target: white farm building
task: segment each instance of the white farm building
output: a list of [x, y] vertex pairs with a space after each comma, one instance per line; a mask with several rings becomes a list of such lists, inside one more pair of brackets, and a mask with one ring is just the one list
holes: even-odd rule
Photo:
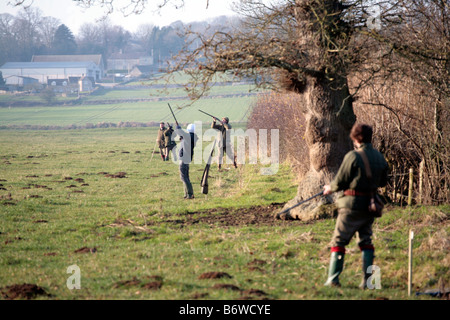
[[94, 62], [88, 61], [86, 62], [6, 62], [0, 69], [4, 78], [11, 76], [27, 77], [37, 79], [42, 84], [47, 84], [49, 79], [67, 79], [75, 77], [80, 78], [84, 76], [91, 78], [96, 82], [99, 78], [102, 72]]

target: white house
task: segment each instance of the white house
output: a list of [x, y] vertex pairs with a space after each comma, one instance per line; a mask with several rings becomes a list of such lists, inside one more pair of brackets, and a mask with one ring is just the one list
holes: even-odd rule
[[125, 70], [130, 71], [134, 66], [139, 65], [153, 65], [153, 57], [148, 55], [144, 53], [113, 53], [107, 60], [107, 70]]
[[96, 79], [101, 79], [105, 74], [105, 66], [103, 58], [101, 54], [91, 54], [89, 55], [33, 55], [31, 62], [93, 62], [96, 64], [100, 71], [96, 76]]
[[84, 76], [82, 77], [81, 77], [78, 83], [79, 83], [79, 92], [91, 92], [93, 89], [92, 83], [90, 79], [88, 77]]
[[153, 66], [143, 65], [137, 65], [133, 67], [133, 69], [128, 73], [133, 77], [146, 77], [150, 76], [151, 73], [155, 71], [155, 69]]
[[28, 77], [36, 79], [43, 84], [47, 84], [48, 79], [69, 79], [69, 77], [79, 77], [86, 76], [91, 78], [95, 81], [99, 80], [98, 75], [100, 71], [97, 65], [93, 62], [6, 62], [0, 69], [4, 78], [11, 76], [17, 76]]

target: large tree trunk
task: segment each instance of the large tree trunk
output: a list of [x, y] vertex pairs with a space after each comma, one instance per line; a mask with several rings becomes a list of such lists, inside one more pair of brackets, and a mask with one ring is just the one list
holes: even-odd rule
[[[352, 103], [348, 88], [346, 79], [342, 78], [337, 82], [331, 83], [327, 80], [313, 77], [309, 77], [301, 97], [305, 107], [304, 111], [307, 123], [306, 130], [306, 141], [309, 148], [310, 169], [301, 179], [298, 189], [297, 196], [286, 204], [285, 210], [321, 191], [324, 185], [330, 182], [338, 170], [344, 156], [353, 147], [349, 135], [351, 128], [355, 122], [356, 118], [353, 112]], [[330, 214], [321, 206], [332, 201], [331, 197], [320, 197], [306, 203], [291, 210], [285, 215], [278, 217], [282, 219], [290, 219], [309, 220], [318, 218], [325, 214]]]
[[[345, 154], [353, 147], [349, 135], [351, 129], [356, 120], [347, 81], [347, 65], [340, 55], [340, 51], [345, 52], [347, 38], [340, 36], [347, 31], [345, 23], [342, 19], [342, 6], [340, 0], [296, 0], [294, 10], [297, 23], [297, 42], [303, 53], [305, 70], [314, 70], [318, 72], [306, 72], [302, 82], [303, 87], [299, 90], [304, 108], [304, 112], [307, 124], [306, 129], [306, 140], [309, 150], [309, 171], [301, 178], [298, 189], [297, 196], [286, 204], [285, 209], [289, 208], [301, 201], [308, 198], [322, 190], [324, 185], [330, 182], [337, 172]], [[321, 197], [306, 203], [291, 210], [284, 216], [278, 218], [308, 220], [316, 218], [322, 214], [323, 204], [332, 202], [331, 197]]]

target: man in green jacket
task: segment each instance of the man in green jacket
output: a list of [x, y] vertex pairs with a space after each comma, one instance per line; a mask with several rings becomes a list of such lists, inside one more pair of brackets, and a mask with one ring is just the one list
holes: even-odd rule
[[169, 124], [167, 130], [166, 128], [163, 134], [164, 138], [164, 142], [165, 146], [164, 151], [164, 159], [165, 161], [169, 161], [169, 156], [171, 151], [175, 146], [176, 145], [175, 141], [172, 140], [172, 134], [174, 131], [173, 127]]
[[222, 118], [220, 125], [216, 123], [217, 119], [213, 117], [213, 121], [211, 125], [211, 128], [215, 129], [220, 131], [222, 135], [222, 139], [220, 140], [218, 145], [220, 150], [219, 161], [219, 171], [223, 162], [223, 156], [226, 155], [231, 159], [233, 159], [233, 164], [235, 168], [237, 168], [236, 159], [232, 147], [230, 140], [229, 142], [230, 136], [226, 132], [232, 128], [229, 122], [229, 118], [227, 117]]
[[[328, 277], [325, 286], [340, 286], [339, 277], [343, 269], [345, 249], [355, 233], [359, 236], [359, 247], [362, 252], [363, 272], [364, 276], [361, 288], [367, 288], [367, 280], [371, 275], [366, 268], [373, 265], [374, 249], [371, 238], [374, 215], [368, 211], [370, 196], [377, 188], [385, 186], [387, 182], [388, 165], [382, 154], [372, 147], [372, 128], [364, 124], [355, 124], [351, 131], [350, 136], [357, 150], [350, 151], [345, 156], [336, 176], [330, 184], [324, 186], [324, 196], [339, 191], [344, 191], [344, 195], [337, 199], [338, 215], [331, 245], [331, 257]], [[364, 152], [369, 160], [372, 177], [371, 181], [367, 177], [363, 159], [359, 152]]]
[[164, 126], [164, 122], [160, 122], [160, 128], [159, 128], [157, 137], [156, 141], [160, 150], [160, 154], [163, 161], [167, 160], [166, 159], [165, 148], [166, 147], [165, 143], [165, 139], [164, 132], [166, 131], [166, 127]]

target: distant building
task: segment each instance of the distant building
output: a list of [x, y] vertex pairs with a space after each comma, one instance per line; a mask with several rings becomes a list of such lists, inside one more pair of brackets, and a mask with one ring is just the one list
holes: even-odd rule
[[96, 79], [101, 79], [105, 74], [105, 64], [103, 58], [101, 54], [94, 54], [90, 55], [33, 55], [31, 62], [92, 62], [96, 64], [99, 70], [99, 74], [96, 74]]
[[42, 84], [47, 84], [49, 79], [68, 79], [71, 77], [76, 77], [80, 78], [83, 76], [91, 77], [95, 82], [100, 79], [96, 76], [101, 72], [96, 64], [90, 61], [88, 62], [9, 62], [4, 64], [0, 69], [4, 78], [11, 76], [17, 76], [28, 77], [36, 79]]
[[128, 72], [130, 72], [134, 66], [141, 65], [153, 65], [153, 57], [148, 55], [144, 53], [113, 53], [107, 60], [107, 71], [114, 70], [125, 70]]
[[20, 76], [12, 75], [4, 78], [5, 80], [5, 85], [15, 86], [20, 87], [24, 87], [30, 85], [35, 85], [39, 83], [39, 81], [37, 79], [29, 77], [24, 76]]
[[133, 69], [128, 73], [133, 77], [149, 77], [153, 70], [154, 72], [154, 68], [153, 66], [143, 65], [137, 65], [133, 67]]
[[78, 82], [79, 84], [79, 92], [91, 92], [93, 89], [93, 85], [91, 81], [88, 76], [84, 76], [80, 78]]

